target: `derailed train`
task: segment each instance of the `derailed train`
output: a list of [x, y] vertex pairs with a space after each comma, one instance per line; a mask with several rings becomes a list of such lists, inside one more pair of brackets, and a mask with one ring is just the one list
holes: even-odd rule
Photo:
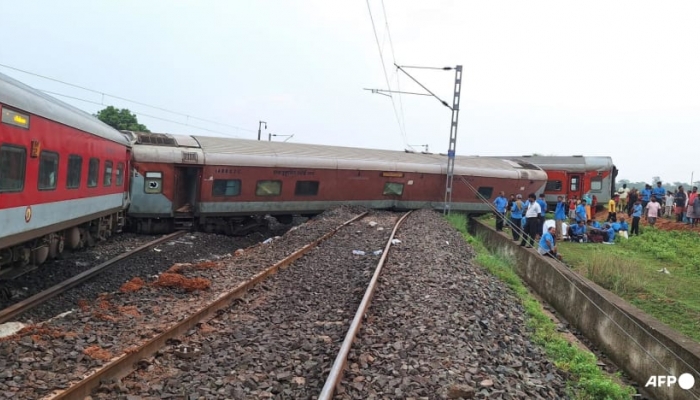
[[[389, 209], [443, 208], [445, 186], [446, 160], [444, 156], [393, 151], [207, 137], [117, 131], [84, 112], [0, 73], [0, 275], [14, 268], [40, 264], [62, 253], [66, 248], [77, 249], [106, 238], [128, 226], [139, 232], [166, 232], [178, 229], [195, 229], [232, 234], [245, 233], [260, 226], [262, 216], [272, 215], [282, 222], [290, 222], [293, 215], [313, 215], [342, 204]], [[499, 191], [524, 194], [541, 191], [548, 176], [541, 168], [527, 162], [496, 158], [456, 157], [455, 175], [464, 177], [479, 194], [455, 179], [451, 209], [471, 213], [489, 211], [479, 197], [493, 198]]]

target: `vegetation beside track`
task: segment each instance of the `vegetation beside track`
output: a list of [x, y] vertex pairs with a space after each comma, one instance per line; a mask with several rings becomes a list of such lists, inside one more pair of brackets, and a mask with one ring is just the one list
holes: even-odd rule
[[622, 399], [629, 399], [634, 392], [634, 389], [619, 382], [619, 375], [612, 376], [604, 372], [598, 367], [595, 355], [569, 343], [557, 330], [555, 325], [544, 312], [541, 305], [529, 292], [513, 269], [511, 261], [490, 253], [484, 246], [481, 240], [468, 234], [466, 230], [466, 219], [464, 215], [452, 214], [446, 218], [452, 225], [462, 233], [465, 239], [474, 249], [476, 253], [476, 262], [489, 271], [509, 286], [520, 299], [528, 315], [528, 324], [532, 331], [532, 340], [544, 348], [548, 356], [557, 367], [570, 374], [572, 397], [578, 399], [609, 399], [613, 400]]
[[[585, 244], [564, 242], [559, 243], [559, 251], [563, 256], [565, 261], [572, 269], [606, 289], [611, 291], [648, 314], [694, 340], [700, 342], [700, 245], [700, 237], [696, 231], [672, 231], [660, 230], [644, 226], [640, 236], [634, 236], [627, 240], [618, 236], [614, 245], [609, 245], [590, 243]], [[481, 219], [491, 226], [495, 226], [495, 219], [490, 215]], [[665, 267], [669, 274], [661, 272]]]

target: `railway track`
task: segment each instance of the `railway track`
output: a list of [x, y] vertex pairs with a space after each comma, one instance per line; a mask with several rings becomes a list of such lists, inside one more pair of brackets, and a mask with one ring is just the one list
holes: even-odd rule
[[173, 340], [185, 334], [204, 321], [209, 320], [219, 314], [221, 310], [229, 306], [252, 288], [280, 270], [288, 266], [334, 235], [341, 229], [365, 217], [368, 213], [364, 212], [344, 222], [324, 235], [303, 246], [274, 264], [265, 268], [226, 293], [219, 296], [212, 302], [166, 329], [156, 336], [149, 339], [112, 360], [96, 371], [91, 372], [80, 381], [73, 384], [65, 390], [55, 392], [44, 399], [83, 399], [89, 395], [104, 382], [112, 382], [122, 378], [132, 373], [141, 361], [153, 355]]
[[104, 272], [108, 271], [109, 267], [115, 264], [138, 254], [145, 250], [164, 242], [178, 238], [187, 232], [180, 231], [162, 237], [147, 243], [139, 247], [115, 257], [92, 268], [34, 295], [0, 311], [0, 323], [4, 323], [12, 320], [18, 316], [38, 306], [80, 284], [87, 281]]

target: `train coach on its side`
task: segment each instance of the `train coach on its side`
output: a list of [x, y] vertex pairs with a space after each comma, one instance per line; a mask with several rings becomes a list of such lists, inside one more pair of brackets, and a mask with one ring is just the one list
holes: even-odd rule
[[[144, 133], [130, 133], [133, 147], [133, 170], [129, 222], [139, 232], [166, 232], [171, 230], [196, 228], [209, 232], [243, 234], [260, 226], [262, 216], [269, 213], [282, 222], [290, 222], [293, 215], [313, 215], [339, 205], [354, 205], [380, 209], [410, 209], [425, 208], [442, 209], [444, 204], [446, 156], [372, 149], [354, 148], [196, 136]], [[548, 176], [542, 169], [529, 163], [494, 158], [458, 157], [455, 163], [455, 175], [462, 176], [485, 198], [492, 199], [500, 192], [528, 194], [542, 189]], [[491, 209], [467, 186], [455, 178], [451, 210], [483, 214]]]
[[124, 212], [128, 199], [128, 175], [130, 156], [130, 145], [123, 134], [84, 112], [0, 73], [0, 275], [17, 267], [42, 264], [47, 258], [58, 256], [65, 247], [76, 249], [117, 232], [124, 221]]

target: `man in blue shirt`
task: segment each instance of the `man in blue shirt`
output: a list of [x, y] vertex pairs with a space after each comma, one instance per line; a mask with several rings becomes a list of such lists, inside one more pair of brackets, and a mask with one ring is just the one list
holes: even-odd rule
[[545, 194], [543, 193], [539, 195], [539, 200], [538, 198], [537, 202], [540, 206], [541, 212], [539, 218], [539, 223], [538, 232], [542, 232], [544, 228], [545, 214], [546, 216], [547, 208], [547, 204], [545, 200]]
[[632, 218], [633, 216], [632, 226], [630, 231], [630, 235], [635, 235], [633, 234], [639, 235], [639, 223], [642, 213], [643, 208], [640, 200], [637, 200], [633, 206], [632, 211]]
[[555, 209], [555, 227], [556, 229], [555, 236], [557, 240], [561, 240], [562, 236], [562, 225], [564, 220], [566, 220], [567, 204], [563, 200], [563, 196], [557, 196], [557, 203]]
[[575, 224], [569, 227], [568, 235], [571, 241], [576, 242], [586, 242], [586, 227], [584, 221], [580, 220]]
[[503, 191], [501, 191], [498, 197], [494, 200], [493, 204], [495, 205], [496, 211], [495, 216], [496, 214], [496, 230], [500, 232], [503, 231], [504, 222], [508, 201]]
[[520, 238], [520, 233], [522, 230], [522, 226], [523, 212], [527, 208], [522, 201], [522, 195], [518, 194], [515, 199], [511, 207], [511, 214], [512, 236], [514, 241], [518, 241]]
[[587, 201], [582, 199], [581, 204], [577, 205], [576, 210], [575, 208], [576, 218], [576, 222], [583, 222], [587, 221], [586, 202]]
[[650, 200], [652, 194], [651, 185], [646, 184], [644, 189], [640, 192], [640, 195], [642, 203], [642, 208], [645, 209], [647, 204]]
[[606, 223], [605, 226], [606, 237], [604, 243], [611, 244], [615, 243], [614, 242], [615, 236], [615, 231], [613, 227], [612, 227], [610, 223]]
[[556, 243], [554, 237], [554, 233], [555, 227], [553, 226], [548, 229], [548, 231], [543, 234], [539, 242], [538, 252], [540, 255], [547, 256], [557, 259], [561, 259], [557, 253], [557, 248]]
[[666, 191], [662, 186], [662, 182], [658, 181], [656, 186], [652, 191], [652, 196], [656, 198], [657, 202], [662, 205], [664, 204], [663, 200], [666, 193]]

